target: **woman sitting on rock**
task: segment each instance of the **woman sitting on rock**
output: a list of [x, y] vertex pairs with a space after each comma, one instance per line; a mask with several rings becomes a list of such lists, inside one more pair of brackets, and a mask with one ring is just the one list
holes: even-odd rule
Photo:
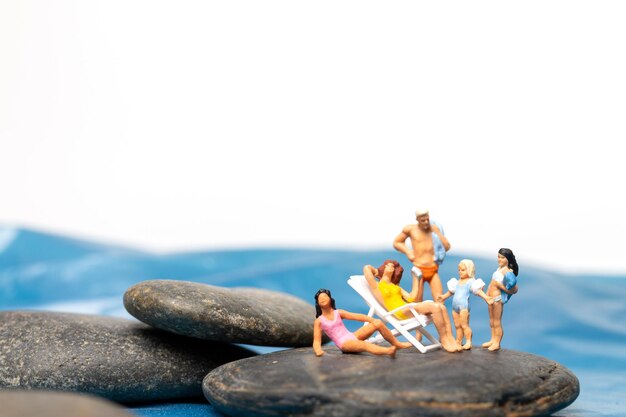
[[[314, 323], [314, 333], [313, 350], [318, 357], [324, 354], [321, 345], [323, 331], [343, 353], [352, 353], [367, 352], [377, 355], [390, 355], [394, 358], [397, 348], [407, 348], [413, 346], [408, 342], [401, 342], [395, 338], [382, 321], [362, 314], [353, 313], [335, 308], [335, 301], [331, 296], [330, 290], [320, 289], [315, 295], [316, 319]], [[385, 347], [364, 341], [377, 331], [393, 346]], [[352, 333], [344, 326], [343, 319], [354, 320], [370, 323]]]
[[[406, 319], [411, 317], [407, 303], [412, 303], [411, 305], [418, 314], [430, 315], [438, 332], [442, 346], [448, 352], [462, 351], [461, 345], [457, 343], [452, 334], [451, 327], [446, 307], [442, 304], [429, 301], [414, 303], [413, 301], [417, 298], [418, 286], [417, 278], [413, 275], [413, 287], [410, 293], [401, 288], [399, 284], [403, 273], [403, 269], [399, 262], [394, 260], [387, 260], [378, 268], [368, 265], [364, 266], [363, 272], [372, 292], [379, 302], [390, 311], [407, 304], [407, 309], [395, 314], [399, 319]], [[417, 332], [420, 338], [421, 333]]]

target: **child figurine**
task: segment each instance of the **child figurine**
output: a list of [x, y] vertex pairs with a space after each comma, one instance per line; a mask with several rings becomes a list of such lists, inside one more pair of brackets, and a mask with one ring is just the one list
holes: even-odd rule
[[519, 268], [515, 256], [511, 250], [507, 248], [501, 248], [498, 252], [497, 260], [498, 262], [498, 269], [493, 273], [491, 282], [487, 290], [487, 295], [494, 298], [494, 303], [489, 306], [489, 310], [491, 333], [491, 339], [482, 345], [483, 348], [487, 348], [491, 351], [499, 350], [501, 341], [503, 336], [503, 330], [501, 322], [503, 311], [503, 307], [508, 301], [513, 294], [517, 293], [517, 279]]
[[[362, 314], [353, 313], [335, 308], [335, 301], [331, 296], [330, 290], [320, 289], [315, 295], [316, 318], [314, 324], [314, 334], [313, 349], [317, 357], [324, 355], [321, 345], [323, 330], [343, 353], [352, 353], [367, 352], [377, 355], [389, 355], [394, 358], [397, 348], [408, 348], [413, 345], [408, 342], [401, 342], [393, 336], [391, 332], [382, 321]], [[392, 346], [385, 347], [364, 341], [377, 330]], [[370, 322], [353, 333], [349, 332], [343, 322], [344, 318], [350, 320]]]
[[476, 295], [482, 298], [489, 304], [493, 304], [493, 299], [488, 297], [483, 291], [485, 284], [483, 280], [479, 278], [475, 278], [475, 267], [474, 262], [468, 259], [463, 259], [458, 266], [459, 279], [453, 278], [449, 280], [447, 284], [448, 290], [446, 293], [437, 297], [437, 302], [443, 302], [452, 295], [454, 295], [452, 303], [453, 317], [456, 330], [456, 340], [459, 345], [465, 336], [466, 343], [462, 346], [464, 350], [469, 350], [472, 346], [472, 331], [469, 325], [470, 309], [469, 301], [470, 291]]

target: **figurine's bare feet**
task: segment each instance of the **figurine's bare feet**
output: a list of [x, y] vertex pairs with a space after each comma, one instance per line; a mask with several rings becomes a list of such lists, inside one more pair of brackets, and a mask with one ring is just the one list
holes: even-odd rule
[[500, 349], [500, 346], [501, 345], [493, 343], [495, 344], [490, 345], [488, 349], [490, 351], [496, 351]]
[[473, 347], [472, 346], [471, 342], [467, 342], [466, 344], [461, 347], [465, 350], [469, 350]]
[[396, 344], [395, 346], [400, 349], [404, 349], [409, 348], [413, 346], [410, 342], [398, 342], [397, 346]]
[[395, 358], [396, 354], [397, 348], [396, 346], [391, 346], [389, 349], [389, 353], [388, 354], [392, 357], [390, 358]]
[[447, 351], [452, 353], [454, 352], [458, 352], [459, 350], [456, 343], [453, 339], [449, 339], [443, 338], [441, 342], [443, 349]]
[[488, 348], [495, 342], [492, 340], [489, 341], [482, 344], [483, 349], [484, 348]]
[[456, 341], [457, 351], [459, 351], [463, 350], [463, 346], [460, 342]]

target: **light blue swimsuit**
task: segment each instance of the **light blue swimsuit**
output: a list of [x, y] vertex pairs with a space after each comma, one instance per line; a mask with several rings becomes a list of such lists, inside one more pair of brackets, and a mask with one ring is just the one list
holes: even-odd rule
[[461, 310], [465, 309], [470, 311], [469, 300], [471, 281], [473, 280], [469, 280], [465, 285], [457, 284], [456, 291], [454, 294], [452, 302], [452, 309], [459, 314]]
[[484, 281], [479, 278], [470, 278], [464, 285], [460, 285], [458, 279], [453, 278], [448, 281], [447, 286], [449, 291], [454, 294], [452, 302], [452, 310], [459, 313], [463, 310], [470, 310], [469, 299], [470, 293], [477, 294], [485, 285]]

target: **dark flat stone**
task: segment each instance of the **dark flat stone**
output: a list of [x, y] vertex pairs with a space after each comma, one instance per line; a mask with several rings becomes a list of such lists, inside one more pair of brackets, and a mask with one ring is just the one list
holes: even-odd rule
[[217, 410], [232, 416], [275, 416], [279, 415], [302, 416], [398, 416], [513, 417], [547, 415], [565, 407], [573, 402], [579, 394], [579, 381], [572, 372], [555, 362], [539, 356], [510, 350], [491, 352], [480, 348], [460, 353], [448, 353], [441, 350], [422, 355], [414, 349], [399, 350], [395, 359], [385, 356], [379, 357], [367, 354], [343, 354], [334, 347], [324, 349], [326, 354], [318, 359], [309, 348], [286, 350], [226, 364], [210, 372], [202, 383], [205, 396]]
[[192, 397], [202, 395], [201, 382], [206, 373], [223, 363], [255, 355], [251, 351], [232, 345], [215, 342], [208, 342], [164, 332], [134, 321], [105, 317], [64, 313], [4, 311], [0, 313], [0, 388], [16, 388], [84, 392], [124, 402]]
[[139, 320], [152, 326], [178, 334], [209, 340], [267, 346], [310, 346], [312, 342], [315, 311], [314, 306], [301, 299], [284, 293], [260, 289], [244, 288], [226, 288], [191, 282], [167, 280], [151, 280], [139, 283], [127, 290], [124, 296], [124, 304], [128, 312]]
[[130, 417], [134, 415], [129, 413], [125, 409], [110, 401], [91, 395], [64, 392], [42, 391], [5, 390], [0, 392], [0, 415], [14, 417]]

